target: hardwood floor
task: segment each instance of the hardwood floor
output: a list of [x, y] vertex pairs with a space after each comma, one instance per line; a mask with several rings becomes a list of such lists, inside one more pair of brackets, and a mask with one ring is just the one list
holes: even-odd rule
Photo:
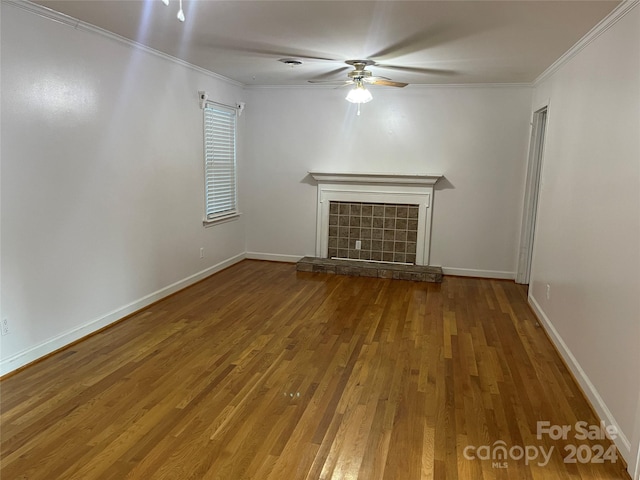
[[[524, 290], [512, 282], [448, 277], [438, 284], [296, 272], [293, 265], [245, 260], [1, 382], [1, 479], [310, 479], [628, 479], [620, 460], [616, 463], [562, 463], [572, 445], [585, 444], [580, 458], [602, 445], [606, 451], [609, 440], [577, 441], [571, 432], [567, 440], [536, 439], [538, 420], [560, 425], [597, 424], [592, 411], [528, 308]], [[477, 459], [502, 444], [512, 453], [503, 460]], [[526, 463], [517, 446], [540, 455]], [[555, 448], [544, 467], [540, 447], [546, 451]]]

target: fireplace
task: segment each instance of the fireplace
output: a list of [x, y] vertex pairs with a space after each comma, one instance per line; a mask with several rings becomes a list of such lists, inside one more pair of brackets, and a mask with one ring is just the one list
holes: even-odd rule
[[429, 250], [433, 197], [433, 187], [442, 175], [408, 174], [350, 173], [309, 172], [318, 183], [317, 206], [316, 257], [421, 265], [429, 265]]

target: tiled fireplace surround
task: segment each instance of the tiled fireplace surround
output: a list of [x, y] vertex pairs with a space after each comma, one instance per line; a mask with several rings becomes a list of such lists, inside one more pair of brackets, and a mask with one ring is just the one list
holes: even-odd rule
[[419, 205], [331, 201], [329, 209], [328, 248], [328, 258], [334, 258], [353, 259], [415, 264], [417, 240]]

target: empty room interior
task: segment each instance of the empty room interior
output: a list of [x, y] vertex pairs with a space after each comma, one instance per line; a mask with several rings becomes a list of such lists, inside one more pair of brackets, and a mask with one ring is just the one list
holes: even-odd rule
[[638, 0], [549, 1], [83, 0], [2, 0], [0, 10], [0, 214], [0, 438], [0, 479], [390, 479], [640, 479], [640, 5]]

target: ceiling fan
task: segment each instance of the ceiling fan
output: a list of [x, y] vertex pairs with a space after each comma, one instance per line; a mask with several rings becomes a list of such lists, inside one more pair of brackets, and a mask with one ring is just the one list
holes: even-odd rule
[[354, 68], [347, 73], [348, 80], [339, 81], [309, 80], [310, 83], [332, 84], [340, 86], [355, 85], [346, 97], [347, 101], [358, 105], [358, 110], [357, 114], [360, 115], [360, 105], [368, 102], [372, 100], [372, 94], [365, 88], [365, 84], [385, 86], [398, 87], [402, 88], [408, 85], [407, 83], [399, 82], [394, 81], [386, 77], [378, 76], [374, 76], [371, 71], [365, 68], [377, 64], [372, 60], [348, 60], [344, 62]]
[[310, 83], [318, 83], [344, 85], [349, 85], [353, 84], [357, 85], [365, 83], [375, 85], [399, 87], [404, 87], [408, 85], [407, 83], [393, 81], [387, 77], [377, 76], [373, 76], [372, 72], [365, 68], [377, 64], [372, 60], [347, 60], [345, 63], [355, 68], [347, 73], [348, 80], [334, 82], [336, 81], [309, 80]]

